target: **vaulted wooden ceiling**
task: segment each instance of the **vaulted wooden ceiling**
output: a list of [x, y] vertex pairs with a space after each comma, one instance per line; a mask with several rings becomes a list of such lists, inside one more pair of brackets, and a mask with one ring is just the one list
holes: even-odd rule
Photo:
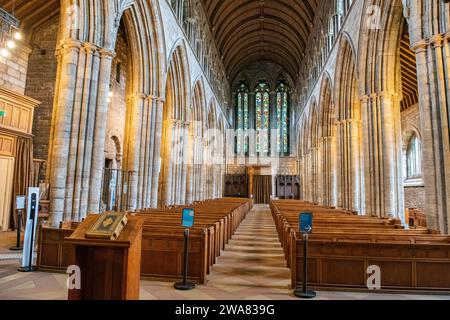
[[60, 7], [60, 0], [0, 0], [0, 6], [11, 14], [14, 10], [14, 14], [21, 22], [21, 29], [28, 33], [24, 36], [30, 36], [34, 28], [35, 28], [56, 16], [59, 15]]
[[231, 80], [243, 67], [252, 62], [260, 60], [272, 61], [284, 67], [295, 80], [300, 69], [300, 65], [307, 43], [308, 38], [313, 26], [313, 21], [319, 0], [203, 0], [206, 11], [209, 17], [212, 30], [229, 76]]

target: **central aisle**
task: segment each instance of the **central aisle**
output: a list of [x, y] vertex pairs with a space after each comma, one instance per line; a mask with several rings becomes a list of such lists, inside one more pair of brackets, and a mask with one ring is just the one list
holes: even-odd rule
[[257, 299], [262, 298], [281, 298], [285, 299], [288, 292], [288, 287], [290, 283], [290, 272], [286, 265], [284, 253], [278, 238], [277, 232], [268, 206], [256, 205], [245, 221], [240, 226], [213, 269], [210, 280], [210, 285], [226, 290], [233, 291], [241, 297]]

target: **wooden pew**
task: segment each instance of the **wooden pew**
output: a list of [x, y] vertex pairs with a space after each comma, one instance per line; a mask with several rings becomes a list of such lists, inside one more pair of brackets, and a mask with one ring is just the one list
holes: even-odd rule
[[[143, 228], [141, 271], [143, 276], [155, 278], [180, 279], [182, 275], [183, 266], [184, 230], [181, 226], [181, 213], [184, 208], [192, 208], [196, 210], [195, 225], [191, 230], [190, 242], [189, 273], [190, 280], [203, 284], [207, 282], [207, 276], [231, 237], [253, 207], [253, 201], [249, 199], [233, 198], [226, 198], [200, 202], [187, 206], [174, 206], [162, 209], [147, 209], [127, 213], [145, 217]], [[46, 228], [39, 242], [38, 264], [42, 269], [57, 270], [65, 270], [71, 259], [64, 259], [60, 257], [71, 256], [70, 248], [64, 244], [64, 238], [70, 236], [75, 228]]]
[[79, 226], [80, 223], [68, 221], [60, 224], [60, 228], [54, 228], [42, 225], [39, 226], [38, 235], [38, 246], [37, 265], [40, 270], [65, 270], [69, 265], [73, 264], [74, 258], [74, 250], [71, 245], [64, 244], [64, 239], [72, 234], [75, 229]]
[[292, 273], [292, 287], [299, 287], [303, 280], [303, 238], [298, 233], [298, 216], [302, 211], [314, 212], [314, 230], [310, 236], [308, 270], [309, 283], [315, 288], [336, 290], [348, 289], [368, 290], [366, 282], [368, 277], [367, 266], [376, 265], [381, 268], [381, 285], [383, 291], [401, 291], [450, 292], [450, 237], [437, 234], [437, 232], [420, 226], [411, 230], [407, 230], [400, 226], [397, 219], [381, 219], [370, 216], [357, 216], [342, 210], [335, 210], [299, 201], [272, 201], [271, 206], [272, 214]]

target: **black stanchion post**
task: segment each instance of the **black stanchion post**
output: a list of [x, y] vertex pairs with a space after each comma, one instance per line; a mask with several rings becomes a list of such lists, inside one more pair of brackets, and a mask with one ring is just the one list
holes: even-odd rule
[[304, 249], [303, 264], [303, 291], [297, 290], [294, 291], [294, 295], [298, 297], [308, 299], [315, 298], [316, 296], [316, 292], [308, 290], [308, 234], [305, 233], [303, 236]]
[[184, 236], [184, 267], [183, 278], [183, 282], [179, 283], [174, 284], [174, 289], [186, 291], [195, 289], [195, 284], [188, 282], [188, 265], [189, 261], [188, 257], [189, 253], [189, 233], [190, 235], [189, 229], [185, 229]]
[[22, 251], [23, 249], [23, 247], [21, 245], [21, 227], [22, 229], [21, 223], [22, 215], [22, 211], [20, 208], [18, 211], [18, 220], [17, 231], [17, 235], [16, 246], [9, 249], [12, 251]]
[[303, 286], [302, 290], [294, 289], [294, 295], [301, 298], [307, 299], [316, 298], [316, 292], [308, 289], [308, 239], [309, 235], [312, 231], [312, 221], [313, 217], [312, 213], [304, 213], [299, 216], [300, 224], [300, 230], [303, 235], [303, 272]]

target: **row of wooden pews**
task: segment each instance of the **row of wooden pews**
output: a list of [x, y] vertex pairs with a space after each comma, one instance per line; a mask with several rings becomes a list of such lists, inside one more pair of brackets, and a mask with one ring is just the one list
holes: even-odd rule
[[[254, 203], [248, 199], [226, 198], [196, 203], [189, 207], [195, 209], [195, 227], [190, 230], [189, 255], [189, 279], [203, 284], [207, 282], [207, 275], [236, 230], [252, 208]], [[152, 277], [172, 278], [177, 279], [181, 277], [183, 268], [184, 228], [181, 227], [181, 217], [184, 206], [161, 209], [149, 209], [137, 211], [137, 215], [146, 218], [143, 229], [142, 260], [141, 272], [143, 276]]]
[[[195, 209], [195, 225], [190, 231], [189, 254], [189, 280], [202, 284], [206, 283], [208, 274], [235, 231], [253, 207], [253, 201], [249, 199], [226, 198], [195, 203], [188, 207]], [[170, 279], [177, 279], [182, 278], [184, 241], [184, 230], [181, 226], [182, 209], [187, 206], [178, 206], [162, 209], [147, 209], [127, 213], [145, 218], [143, 229], [141, 265], [141, 275], [146, 277]], [[73, 248], [69, 245], [65, 244], [64, 239], [72, 234], [78, 224], [63, 224], [61, 228], [41, 227], [39, 232], [38, 267], [42, 270], [65, 270], [69, 265], [73, 264], [74, 256]]]
[[313, 212], [313, 231], [309, 238], [308, 281], [313, 287], [325, 289], [367, 289], [368, 266], [378, 266], [381, 270], [381, 286], [383, 291], [411, 291], [450, 292], [450, 236], [441, 236], [438, 232], [422, 227], [405, 229], [398, 219], [382, 218], [371, 216], [358, 216], [351, 212], [312, 204], [307, 202], [286, 200], [287, 201], [272, 201], [271, 210], [292, 276], [292, 287], [299, 287], [303, 280], [303, 238], [299, 231], [299, 213], [304, 212]]

